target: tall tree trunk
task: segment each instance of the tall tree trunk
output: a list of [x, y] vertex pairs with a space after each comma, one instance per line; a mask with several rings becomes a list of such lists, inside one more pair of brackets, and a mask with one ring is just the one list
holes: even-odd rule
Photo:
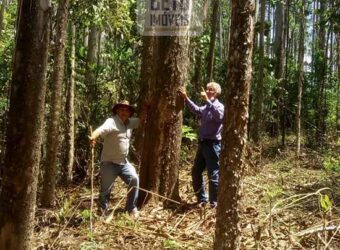
[[[259, 19], [260, 15], [260, 0], [255, 0], [255, 8], [254, 21], [255, 25], [256, 25]], [[257, 29], [256, 31], [255, 29], [254, 38], [254, 50], [256, 51], [259, 44], [258, 33]], [[254, 52], [254, 54], [253, 57], [255, 54]]]
[[[336, 84], [337, 84], [337, 98], [336, 104], [337, 102], [336, 109], [336, 131], [340, 131], [340, 81], [338, 80]], [[340, 34], [338, 34], [336, 39], [337, 43], [337, 50], [336, 48], [337, 54], [337, 58], [336, 62], [337, 74], [339, 80], [340, 78]]]
[[201, 89], [202, 85], [202, 62], [203, 52], [199, 45], [196, 49], [194, 64], [195, 65], [194, 69], [194, 73], [192, 79], [192, 86], [196, 89]]
[[286, 4], [285, 13], [285, 14], [284, 37], [286, 46], [285, 51], [284, 79], [282, 81], [280, 87], [280, 94], [279, 98], [282, 100], [280, 102], [281, 106], [280, 110], [281, 110], [280, 122], [281, 126], [281, 147], [285, 147], [286, 124], [287, 108], [287, 97], [286, 93], [288, 78], [288, 68], [290, 48], [291, 48], [290, 31], [289, 27], [290, 21], [290, 0], [287, 0]]
[[7, 0], [2, 0], [2, 3], [0, 9], [0, 38], [1, 38], [3, 27], [4, 29], [3, 25], [3, 22], [6, 8], [7, 4]]
[[70, 56], [70, 77], [68, 81], [67, 89], [66, 102], [66, 106], [65, 111], [67, 119], [66, 118], [65, 133], [65, 154], [64, 169], [63, 173], [66, 178], [68, 184], [71, 182], [73, 178], [74, 149], [74, 132], [75, 128], [74, 121], [75, 118], [74, 113], [74, 103], [75, 81], [75, 39], [75, 25], [71, 23], [70, 28], [70, 49], [71, 47]]
[[55, 189], [58, 171], [58, 154], [61, 137], [59, 129], [60, 125], [61, 103], [62, 86], [64, 77], [65, 53], [65, 44], [67, 32], [68, 8], [68, 0], [60, 0], [58, 7], [56, 25], [56, 36], [54, 56], [53, 73], [52, 72], [51, 105], [50, 118], [48, 124], [46, 155], [44, 171], [44, 177], [41, 198], [41, 204], [45, 207], [49, 207], [53, 205], [55, 194]]
[[239, 213], [240, 209], [241, 193], [241, 183], [244, 167], [244, 155], [246, 143], [248, 112], [249, 93], [252, 75], [253, 28], [254, 29], [253, 17], [255, 5], [253, 0], [234, 0], [232, 3], [232, 16], [229, 61], [227, 81], [226, 111], [224, 122], [224, 127], [222, 139], [221, 170], [220, 185], [219, 184], [217, 213], [214, 249], [240, 249], [239, 243], [240, 231], [239, 223], [240, 217]]
[[98, 33], [97, 36], [97, 50], [96, 54], [97, 54], [96, 73], [96, 77], [98, 77], [101, 63], [101, 60], [100, 55], [101, 51], [102, 37], [103, 31], [99, 29], [97, 33]]
[[213, 4], [211, 20], [211, 25], [210, 41], [208, 54], [207, 61], [207, 76], [208, 82], [211, 82], [213, 78], [214, 64], [214, 55], [216, 39], [217, 29], [219, 13], [219, 1], [221, 0], [213, 0], [212, 4]]
[[[269, 58], [271, 58], [271, 47], [272, 49], [271, 42], [271, 32], [270, 28], [267, 29], [270, 29], [266, 31], [267, 35], [266, 40], [266, 53]], [[270, 24], [271, 20], [271, 4], [269, 3], [267, 7], [268, 8], [267, 13], [267, 19]]]
[[[253, 119], [253, 113], [251, 112], [249, 112], [248, 121], [248, 125], [247, 132], [248, 130], [247, 138], [251, 138], [252, 137], [253, 125], [252, 123]], [[252, 61], [256, 60], [255, 59], [256, 52], [259, 45], [258, 33], [259, 33], [255, 28], [253, 39], [254, 39], [253, 44], [254, 49], [255, 53], [253, 53], [253, 56]], [[258, 22], [258, 21], [260, 14], [260, 0], [255, 0], [255, 10], [254, 19], [255, 27]], [[249, 110], [252, 110], [254, 105], [254, 96], [253, 92], [254, 92], [251, 88], [250, 92], [249, 103]], [[252, 78], [252, 81], [255, 81], [255, 78]]]
[[259, 134], [261, 130], [262, 126], [262, 107], [263, 103], [264, 81], [264, 42], [265, 20], [265, 14], [266, 2], [265, 0], [261, 0], [260, 15], [261, 20], [260, 27], [260, 33], [259, 56], [259, 72], [258, 83], [256, 87], [255, 104], [255, 106], [254, 119], [252, 123], [253, 125], [252, 132], [253, 130], [253, 139], [256, 144], [259, 140]]
[[[316, 43], [315, 39], [316, 35], [316, 31], [318, 30], [318, 27], [316, 19], [317, 18], [315, 12], [318, 0], [313, 0], [312, 17], [312, 37], [311, 60], [311, 64], [314, 71], [315, 71], [315, 55]], [[315, 76], [314, 76], [312, 80], [315, 81]], [[312, 74], [314, 75], [316, 74]]]
[[304, 79], [304, 56], [305, 24], [305, 14], [304, 16], [305, 8], [305, 0], [303, 0], [300, 12], [300, 27], [299, 34], [300, 32], [299, 42], [298, 63], [298, 68], [299, 66], [298, 73], [298, 102], [296, 118], [297, 140], [297, 148], [296, 150], [298, 158], [300, 156], [301, 138], [301, 115], [302, 99], [302, 95]]
[[275, 96], [277, 102], [276, 121], [277, 121], [276, 126], [276, 135], [279, 136], [280, 132], [280, 121], [282, 110], [282, 92], [281, 88], [283, 84], [284, 72], [285, 45], [284, 32], [284, 22], [285, 18], [283, 5], [281, 1], [276, 1], [275, 22], [276, 23], [275, 32], [274, 51], [276, 59], [275, 72], [275, 77], [278, 82], [277, 93], [273, 96]]
[[[181, 137], [182, 115], [183, 102], [177, 93], [179, 86], [185, 82], [187, 75], [187, 68], [188, 64], [187, 60], [188, 42], [188, 38], [181, 36], [173, 37], [155, 37], [153, 58], [155, 63], [153, 65], [155, 72], [152, 76], [148, 108], [150, 111], [146, 121], [144, 135], [145, 135], [141, 160], [140, 175], [140, 184], [141, 188], [146, 189], [172, 199], [179, 199], [176, 195], [178, 192], [176, 185], [178, 178]], [[141, 192], [138, 203], [142, 205], [150, 200], [151, 196], [145, 192]], [[158, 197], [154, 197], [156, 201]]]
[[260, 9], [260, 0], [255, 0], [255, 8], [254, 21], [255, 25], [258, 21], [258, 20]]
[[225, 44], [223, 42], [224, 33], [223, 28], [223, 14], [222, 7], [220, 7], [219, 15], [218, 16], [219, 32], [218, 31], [219, 37], [219, 58], [220, 62], [223, 62], [224, 58], [224, 55], [223, 50], [225, 46]]
[[15, 54], [13, 60], [13, 71], [9, 112], [8, 116], [9, 122], [7, 132], [7, 138], [5, 164], [2, 187], [0, 195], [0, 249], [14, 250], [21, 249], [32, 249], [31, 243], [34, 226], [34, 219], [40, 152], [43, 124], [46, 83], [45, 76], [47, 65], [50, 25], [50, 2], [45, 0], [39, 1], [27, 0], [18, 2], [18, 18]]
[[[225, 30], [224, 42], [225, 48], [224, 46], [224, 51], [223, 56], [227, 62], [229, 50], [230, 31], [231, 14], [230, 12], [231, 12], [229, 8], [226, 14], [227, 16], [227, 26]], [[231, 4], [230, 3], [231, 0], [228, 0], [227, 2], [229, 7]], [[222, 10], [222, 5], [221, 8]], [[222, 14], [222, 11], [221, 12]]]
[[90, 124], [90, 123], [95, 121], [96, 113], [97, 115], [96, 109], [96, 105], [95, 104], [97, 101], [98, 96], [97, 95], [96, 76], [97, 54], [97, 40], [98, 28], [93, 24], [91, 25], [88, 37], [88, 43], [87, 54], [86, 65], [85, 80], [85, 84], [87, 88], [87, 95], [89, 102], [89, 110], [87, 119], [86, 124]]
[[324, 102], [325, 82], [327, 63], [325, 51], [325, 31], [326, 33], [325, 26], [325, 18], [326, 5], [325, 0], [320, 0], [320, 4], [319, 15], [320, 19], [319, 24], [319, 29], [317, 45], [317, 52], [315, 64], [315, 71], [317, 83], [316, 118], [316, 143], [322, 146], [324, 142], [325, 128], [325, 111]]

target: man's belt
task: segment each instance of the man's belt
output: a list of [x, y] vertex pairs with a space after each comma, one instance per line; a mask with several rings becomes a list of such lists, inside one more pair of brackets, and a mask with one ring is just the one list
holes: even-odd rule
[[199, 139], [200, 143], [220, 143], [220, 140], [214, 139]]

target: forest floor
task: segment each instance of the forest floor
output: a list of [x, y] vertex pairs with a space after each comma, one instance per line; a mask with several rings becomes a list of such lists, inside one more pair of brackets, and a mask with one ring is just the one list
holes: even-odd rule
[[[241, 249], [340, 249], [340, 173], [335, 171], [327, 171], [324, 167], [325, 159], [320, 154], [310, 150], [303, 150], [301, 159], [297, 161], [294, 152], [294, 144], [288, 145], [285, 150], [279, 150], [272, 141], [264, 141], [261, 149], [251, 149], [250, 163], [245, 172], [241, 212]], [[37, 209], [34, 242], [35, 249], [212, 249], [215, 229], [215, 210], [210, 208], [199, 208], [187, 205], [195, 202], [191, 186], [190, 171], [194, 148], [182, 163], [180, 174], [180, 196], [187, 204], [179, 209], [173, 210], [163, 209], [161, 204], [144, 207], [140, 212], [139, 219], [132, 219], [127, 214], [119, 212], [124, 206], [127, 189], [119, 179], [113, 191], [114, 196], [111, 202], [112, 212], [110, 216], [103, 217], [97, 214], [96, 199], [93, 210], [92, 233], [90, 227], [90, 186], [84, 184], [65, 189], [58, 189], [58, 204], [53, 210]], [[340, 155], [339, 145], [332, 151], [336, 158]], [[95, 200], [97, 197], [98, 181], [95, 181]]]

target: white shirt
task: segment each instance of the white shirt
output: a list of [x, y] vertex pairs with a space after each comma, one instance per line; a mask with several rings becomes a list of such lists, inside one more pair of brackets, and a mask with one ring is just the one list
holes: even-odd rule
[[101, 161], [108, 161], [112, 162], [116, 164], [124, 165], [126, 163], [129, 150], [130, 140], [132, 132], [132, 129], [137, 128], [139, 124], [139, 118], [129, 118], [129, 119], [126, 125], [121, 120], [118, 115], [114, 115], [112, 118], [108, 118], [97, 130], [100, 136], [104, 139], [104, 143], [103, 148], [101, 155]]

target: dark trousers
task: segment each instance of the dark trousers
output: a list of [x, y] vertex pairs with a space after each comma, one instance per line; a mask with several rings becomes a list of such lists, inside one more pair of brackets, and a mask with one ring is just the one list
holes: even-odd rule
[[199, 202], [208, 202], [208, 198], [205, 191], [203, 173], [206, 168], [207, 172], [209, 184], [209, 203], [216, 205], [217, 203], [217, 195], [219, 176], [219, 160], [221, 148], [221, 142], [216, 140], [203, 140], [199, 142], [194, 164], [192, 171], [192, 178], [193, 188], [198, 201]]

